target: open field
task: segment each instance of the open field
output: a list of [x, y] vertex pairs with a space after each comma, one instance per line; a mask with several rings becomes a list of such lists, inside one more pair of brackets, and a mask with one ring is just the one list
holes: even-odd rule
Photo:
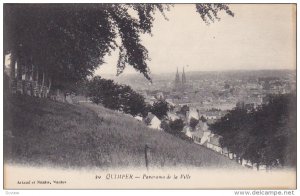
[[13, 96], [4, 100], [4, 158], [6, 162], [10, 162], [35, 165], [50, 165], [62, 167], [91, 167], [102, 168], [135, 167], [145, 168], [145, 161], [144, 148], [147, 143], [151, 148], [150, 167], [173, 167], [186, 166], [206, 168], [242, 168], [240, 165], [219, 154], [198, 145], [184, 141], [167, 133], [147, 128], [144, 124], [129, 116], [93, 104], [75, 105], [57, 102], [46, 99], [42, 99], [24, 96]]

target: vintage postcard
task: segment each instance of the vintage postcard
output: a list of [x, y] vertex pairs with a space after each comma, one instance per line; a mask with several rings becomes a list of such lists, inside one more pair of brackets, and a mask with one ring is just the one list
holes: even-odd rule
[[296, 4], [149, 4], [95, 3], [41, 4], [3, 3], [3, 98], [4, 190], [31, 189], [256, 189], [284, 189], [288, 192], [296, 188], [297, 145], [296, 48]]

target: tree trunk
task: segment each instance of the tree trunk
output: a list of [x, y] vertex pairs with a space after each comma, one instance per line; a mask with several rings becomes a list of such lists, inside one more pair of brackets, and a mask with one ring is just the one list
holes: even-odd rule
[[34, 79], [34, 66], [33, 63], [31, 69], [29, 79], [31, 81], [35, 80]]
[[66, 102], [67, 93], [65, 92], [63, 92], [64, 96], [64, 101], [62, 102]]
[[30, 81], [30, 92], [31, 96], [34, 96], [34, 87], [33, 89], [34, 85], [34, 79], [33, 81], [34, 77], [34, 67], [32, 63], [29, 79]]
[[32, 87], [30, 79], [31, 77], [31, 70], [29, 66], [26, 66], [25, 79], [25, 94], [30, 95], [31, 97], [32, 93]]
[[45, 73], [43, 72], [42, 82], [42, 86], [44, 86], [45, 78]]
[[26, 66], [24, 66], [22, 61], [20, 60], [19, 60], [17, 65], [18, 71], [18, 89], [19, 89], [21, 94], [24, 94], [25, 92], [25, 83], [23, 81], [23, 77], [24, 67]]
[[43, 93], [45, 79], [45, 74], [43, 71], [42, 79], [42, 83], [40, 91], [41, 97], [44, 97], [44, 91]]
[[10, 76], [11, 80], [14, 80], [15, 78], [15, 66], [16, 60], [14, 55], [13, 54], [12, 52], [11, 55], [10, 61], [11, 59], [10, 64], [10, 70], [11, 68], [10, 72]]
[[18, 60], [17, 62], [17, 80], [22, 80], [22, 67], [20, 62]]
[[49, 79], [49, 91], [50, 91], [52, 83], [52, 81], [50, 77]]
[[30, 76], [29, 72], [30, 73], [29, 67], [25, 66], [25, 80], [29, 80]]
[[48, 97], [48, 95], [49, 95], [52, 83], [51, 78], [49, 78], [48, 81], [48, 88], [46, 93], [46, 97]]
[[36, 80], [38, 84], [39, 82], [39, 72], [37, 68], [36, 74], [37, 72], [36, 76]]
[[36, 67], [36, 71], [35, 69], [36, 75], [34, 79], [35, 83], [35, 90], [34, 95], [38, 97], [39, 95], [39, 73], [37, 65]]
[[27, 68], [23, 63], [22, 61], [22, 76], [21, 74], [22, 80], [26, 80], [26, 76]]
[[9, 88], [12, 93], [15, 93], [15, 90], [17, 90], [16, 87], [17, 89], [16, 82], [16, 72], [15, 67], [16, 61], [15, 54], [14, 56], [12, 52], [10, 58], [10, 73]]

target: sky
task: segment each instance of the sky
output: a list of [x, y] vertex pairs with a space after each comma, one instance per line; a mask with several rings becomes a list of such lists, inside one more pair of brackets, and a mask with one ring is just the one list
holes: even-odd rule
[[[290, 4], [233, 4], [229, 5], [236, 16], [232, 17], [223, 12], [220, 14], [221, 20], [207, 25], [201, 20], [200, 16], [195, 10], [195, 5], [191, 4], [176, 4], [166, 15], [169, 20], [165, 20], [161, 14], [156, 14], [152, 32], [153, 36], [148, 35], [141, 35], [142, 42], [148, 50], [151, 60], [147, 63], [152, 74], [175, 72], [178, 67], [181, 71], [184, 66], [186, 71], [210, 71], [233, 70], [286, 69], [296, 69], [296, 21], [295, 8]], [[109, 74], [116, 74], [116, 67], [118, 55], [118, 51], [114, 51], [112, 55], [105, 58], [106, 63], [101, 66], [95, 73], [96, 75]], [[132, 73], [136, 71], [128, 65], [123, 74]]]

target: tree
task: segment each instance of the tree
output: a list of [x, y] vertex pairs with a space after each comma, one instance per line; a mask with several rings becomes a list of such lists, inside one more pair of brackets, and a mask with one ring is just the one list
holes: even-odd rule
[[199, 122], [200, 121], [192, 117], [190, 120], [190, 123], [189, 124], [192, 129], [195, 130], [195, 128]]
[[237, 155], [237, 159], [242, 158], [250, 160], [258, 166], [262, 164], [267, 165], [267, 167], [288, 166], [296, 166], [296, 155], [295, 151], [296, 147], [296, 111], [295, 107], [296, 103], [296, 96], [293, 94], [289, 94], [285, 95], [271, 96], [269, 103], [260, 107], [256, 110], [250, 111], [244, 108], [237, 108], [231, 111], [215, 123], [210, 126], [213, 132], [222, 136], [221, 145]]
[[117, 89], [113, 81], [111, 80], [102, 79], [100, 76], [96, 76], [89, 82], [88, 89], [88, 95], [93, 102], [97, 104], [102, 104], [106, 107], [110, 108], [111, 109], [115, 109], [119, 108], [119, 103], [116, 98], [116, 94]]
[[233, 17], [234, 15], [234, 13], [229, 9], [228, 5], [224, 4], [196, 4], [196, 10], [200, 15], [203, 21], [207, 23], [208, 25], [210, 22], [214, 22], [216, 20], [220, 20], [220, 18], [218, 16], [218, 12], [220, 11], [224, 11], [229, 15]]
[[130, 114], [133, 116], [135, 116], [140, 115], [145, 117], [147, 115], [148, 111], [145, 101], [144, 97], [141, 95], [132, 90], [129, 86], [125, 85], [120, 88], [119, 96], [120, 98], [121, 108], [120, 106], [122, 112]]
[[166, 115], [167, 117], [167, 113], [170, 109], [170, 106], [169, 105], [166, 101], [162, 100], [157, 100], [159, 101], [154, 102], [153, 106], [152, 106], [150, 111], [156, 116], [160, 119], [163, 119]]
[[183, 105], [180, 110], [179, 113], [183, 115], [187, 115], [185, 114], [189, 111], [189, 107], [187, 105]]
[[82, 80], [75, 83], [74, 87], [71, 91], [75, 93], [77, 95], [79, 95], [87, 97], [88, 95], [88, 85], [89, 81], [86, 79], [84, 80]]
[[121, 111], [125, 113], [130, 114], [133, 116], [140, 115], [145, 116], [145, 114], [147, 109], [145, 101], [143, 96], [137, 93], [130, 88], [130, 86], [116, 84], [111, 80], [102, 79], [99, 75], [90, 81], [88, 85], [88, 95], [93, 102], [97, 104], [103, 104], [103, 106], [111, 109]]
[[221, 143], [222, 147], [227, 147], [229, 151], [234, 152], [237, 156], [242, 158], [243, 157], [246, 145], [247, 134], [246, 133], [247, 127], [249, 123], [250, 118], [248, 118], [247, 110], [238, 108], [235, 108], [235, 109], [231, 111], [223, 117], [217, 122], [211, 125], [210, 128], [216, 133], [222, 136]]
[[227, 82], [224, 86], [225, 89], [230, 89], [230, 86]]
[[170, 132], [171, 128], [170, 129], [169, 121], [165, 120], [162, 120], [161, 124], [161, 128], [166, 132]]
[[201, 116], [200, 119], [202, 122], [207, 122], [207, 119], [203, 116]]
[[[126, 66], [130, 65], [136, 70], [141, 73], [149, 80], [151, 80], [147, 63], [150, 60], [147, 49], [142, 45], [140, 38], [140, 34], [146, 33], [151, 34], [155, 14], [159, 12], [163, 14], [170, 9], [170, 4], [4, 4], [4, 54], [11, 54], [13, 63], [18, 61], [18, 69], [19, 75], [25, 72], [29, 74], [43, 85], [47, 83], [51, 87], [61, 89], [68, 89], [74, 83], [92, 75], [94, 70], [103, 63], [104, 56], [117, 49], [119, 50], [119, 59], [117, 65], [117, 73], [121, 74]], [[234, 15], [226, 4], [196, 4], [196, 10], [206, 23], [212, 22], [216, 19], [219, 21], [218, 12], [223, 11], [232, 16]], [[133, 12], [137, 13], [137, 18], [130, 14]], [[121, 40], [119, 44], [117, 40]]]
[[170, 121], [169, 125], [170, 127], [170, 131], [171, 133], [177, 135], [175, 134], [179, 134], [183, 129], [184, 125], [184, 123], [182, 119], [177, 119], [173, 121]]
[[112, 46], [111, 41], [115, 33], [110, 29], [108, 15], [96, 4], [94, 10], [91, 5], [82, 5], [74, 4], [70, 5], [64, 4], [51, 4], [46, 5], [38, 4], [7, 4], [5, 8], [5, 17], [4, 17], [6, 29], [5, 34], [6, 36], [4, 40], [8, 40], [5, 44], [6, 52], [17, 58], [19, 70], [33, 70], [39, 79], [43, 77], [45, 81], [52, 80], [52, 87], [63, 89], [68, 89], [74, 83], [92, 74], [94, 70], [98, 65], [103, 63], [103, 58]]
[[296, 147], [296, 109], [296, 94], [287, 94], [283, 95], [275, 95], [270, 98], [269, 104], [264, 105], [260, 108], [256, 114], [256, 118], [258, 121], [257, 126], [261, 127], [262, 133], [259, 135], [263, 138], [265, 143], [261, 145], [262, 150], [261, 154], [262, 154], [261, 162], [269, 166], [276, 166], [279, 164], [285, 166], [296, 166], [296, 155], [295, 151]]

